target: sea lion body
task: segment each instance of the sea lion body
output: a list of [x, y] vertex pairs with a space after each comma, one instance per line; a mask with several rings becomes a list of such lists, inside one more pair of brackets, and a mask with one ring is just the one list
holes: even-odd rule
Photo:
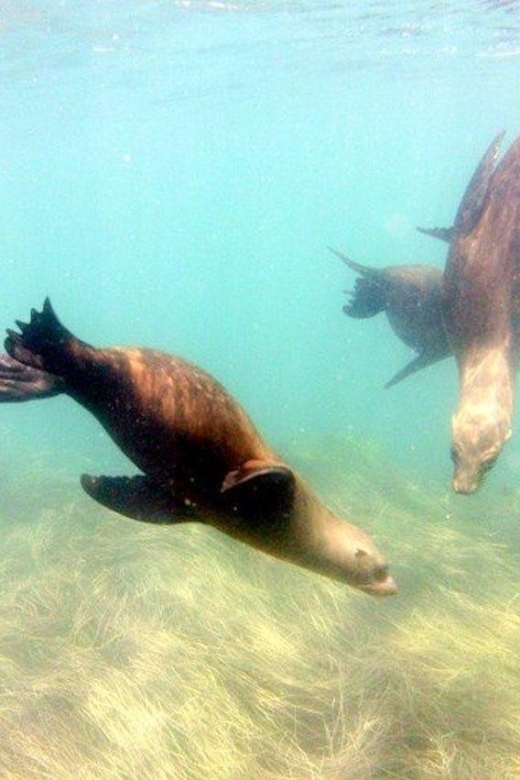
[[[190, 362], [153, 350], [137, 348], [97, 349], [76, 338], [60, 324], [47, 300], [41, 313], [33, 311], [30, 324], [18, 323], [22, 334], [10, 331], [5, 348], [11, 357], [0, 360], [0, 400], [22, 400], [25, 386], [27, 399], [39, 397], [34, 387], [40, 386], [42, 396], [63, 391], [93, 414], [120, 448], [144, 474], [132, 477], [82, 477], [83, 488], [96, 500], [113, 510], [137, 520], [160, 523], [200, 520], [267, 553], [377, 595], [391, 594], [397, 589], [380, 554], [364, 531], [335, 517], [299, 477], [270, 449], [238, 402], [211, 376]], [[25, 371], [15, 368], [20, 363], [26, 367]]]
[[520, 138], [515, 140], [496, 168], [495, 164], [502, 135], [493, 142], [484, 156], [463, 197], [451, 235], [449, 250], [443, 281], [443, 315], [446, 331], [457, 362], [460, 384], [458, 408], [452, 420], [452, 456], [455, 466], [453, 486], [458, 493], [471, 493], [477, 489], [484, 475], [496, 461], [506, 440], [510, 438], [519, 344], [518, 312], [519, 305], [520, 233]]
[[442, 270], [426, 265], [400, 265], [377, 268], [362, 265], [351, 260], [340, 252], [332, 250], [350, 268], [360, 274], [353, 292], [348, 292], [352, 299], [342, 308], [346, 315], [356, 318], [368, 318], [384, 311], [395, 334], [418, 355], [400, 371], [386, 384], [387, 389], [423, 368], [448, 357], [451, 353], [442, 318]]

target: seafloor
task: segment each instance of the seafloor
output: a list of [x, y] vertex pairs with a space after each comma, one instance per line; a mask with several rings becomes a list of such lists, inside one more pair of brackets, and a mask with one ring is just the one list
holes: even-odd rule
[[401, 588], [398, 598], [378, 600], [263, 556], [203, 526], [156, 527], [125, 520], [100, 508], [83, 495], [78, 483], [54, 474], [46, 458], [27, 455], [25, 472], [2, 477], [0, 636], [0, 776], [12, 780], [145, 780], [365, 780], [389, 778], [396, 780], [511, 780], [520, 776], [520, 623], [518, 601], [520, 590], [520, 494], [483, 496], [473, 501], [439, 494], [438, 487], [412, 483], [375, 450], [340, 438], [293, 444], [292, 459], [330, 502], [372, 533], [388, 557]]

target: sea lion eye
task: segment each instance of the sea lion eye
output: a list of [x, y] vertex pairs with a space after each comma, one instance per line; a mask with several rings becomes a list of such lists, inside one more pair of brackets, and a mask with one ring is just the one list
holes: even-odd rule
[[459, 458], [459, 452], [457, 447], [453, 446], [452, 446], [450, 451], [450, 455], [452, 460], [455, 464], [458, 462]]
[[358, 558], [362, 558], [367, 556], [368, 554], [366, 551], [360, 548], [358, 548], [355, 553], [355, 557]]

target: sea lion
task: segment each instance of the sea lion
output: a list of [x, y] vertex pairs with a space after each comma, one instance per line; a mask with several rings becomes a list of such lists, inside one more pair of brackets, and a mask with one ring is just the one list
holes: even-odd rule
[[399, 338], [418, 355], [394, 376], [384, 387], [389, 388], [418, 371], [449, 356], [451, 352], [442, 320], [442, 270], [431, 266], [423, 265], [400, 265], [384, 267], [379, 269], [359, 264], [335, 249], [331, 249], [348, 267], [360, 274], [355, 283], [354, 291], [346, 291], [352, 298], [343, 308], [344, 313], [353, 318], [368, 318], [385, 311], [391, 327]]
[[449, 231], [449, 251], [443, 278], [443, 318], [447, 336], [457, 362], [460, 385], [458, 408], [452, 419], [452, 458], [454, 462], [453, 489], [459, 493], [469, 494], [477, 490], [485, 474], [497, 460], [505, 442], [510, 438], [519, 345], [520, 197], [520, 137], [515, 140], [495, 169], [503, 133], [496, 137], [484, 155], [462, 198], [453, 227]]
[[89, 495], [106, 507], [131, 518], [154, 523], [204, 522], [266, 553], [376, 595], [395, 594], [396, 586], [382, 557], [368, 536], [356, 526], [346, 523], [330, 512], [298, 475], [271, 450], [240, 405], [212, 376], [186, 360], [149, 349], [121, 348], [97, 349], [76, 338], [59, 322], [47, 298], [41, 313], [32, 309], [30, 323], [17, 322], [20, 333], [9, 330], [5, 346], [11, 358], [27, 367], [28, 372], [14, 368], [9, 381], [9, 363], [4, 360], [0, 386], [4, 400], [21, 400], [26, 386], [28, 398], [39, 397], [30, 377], [41, 383], [46, 373], [45, 389], [66, 393], [94, 415], [116, 443], [144, 474], [131, 477], [81, 476], [81, 484]]

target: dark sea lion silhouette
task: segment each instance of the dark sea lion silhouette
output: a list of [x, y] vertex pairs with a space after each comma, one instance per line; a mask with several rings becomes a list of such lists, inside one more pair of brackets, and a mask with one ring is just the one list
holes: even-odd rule
[[496, 168], [496, 162], [504, 133], [500, 133], [486, 151], [462, 198], [453, 227], [446, 230], [435, 228], [428, 233], [449, 240], [449, 252], [443, 279], [443, 315], [446, 332], [457, 361], [460, 385], [458, 408], [452, 420], [452, 456], [455, 468], [452, 485], [456, 492], [470, 494], [480, 486], [483, 477], [496, 461], [506, 441], [510, 436], [519, 345], [520, 203], [520, 137], [515, 140]]
[[149, 349], [131, 348], [97, 349], [74, 337], [59, 321], [47, 299], [41, 313], [32, 310], [29, 324], [17, 322], [21, 333], [9, 331], [5, 346], [10, 358], [3, 358], [0, 365], [0, 401], [22, 401], [64, 392], [92, 413], [124, 452], [144, 474], [131, 477], [82, 476], [81, 484], [89, 495], [103, 505], [130, 518], [155, 523], [204, 522], [266, 553], [376, 595], [393, 594], [397, 589], [378, 550], [364, 532], [334, 516], [291, 468], [283, 462], [263, 440], [244, 410], [212, 376], [185, 360]]
[[426, 265], [400, 265], [384, 267], [379, 269], [359, 264], [335, 249], [331, 249], [346, 265], [360, 275], [356, 280], [353, 292], [346, 291], [352, 298], [342, 309], [347, 315], [354, 318], [368, 318], [384, 311], [393, 330], [400, 339], [418, 354], [384, 386], [389, 388], [418, 371], [449, 356], [451, 352], [442, 320], [442, 270]]

